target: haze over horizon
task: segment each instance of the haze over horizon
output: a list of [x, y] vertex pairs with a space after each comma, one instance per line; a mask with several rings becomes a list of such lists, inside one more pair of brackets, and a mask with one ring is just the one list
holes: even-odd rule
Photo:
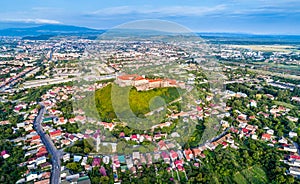
[[131, 1], [124, 1], [118, 0], [111, 2], [103, 2], [92, 0], [87, 3], [77, 0], [67, 2], [48, 0], [43, 1], [31, 0], [25, 1], [18, 0], [14, 1], [1, 1], [0, 5], [3, 9], [0, 13], [0, 29], [27, 25], [52, 24], [57, 24], [70, 25], [101, 29], [109, 29], [124, 23], [131, 21], [147, 19], [158, 19], [172, 21], [185, 26], [195, 32], [219, 32], [263, 34], [300, 34], [300, 26], [298, 23], [300, 19], [300, 1], [296, 0], [285, 0], [281, 1], [259, 0], [250, 1], [242, 0], [230, 0], [226, 1], [222, 0], [186, 1], [172, 0], [161, 1], [155, 0], [150, 2], [145, 0], [139, 1], [135, 0]]

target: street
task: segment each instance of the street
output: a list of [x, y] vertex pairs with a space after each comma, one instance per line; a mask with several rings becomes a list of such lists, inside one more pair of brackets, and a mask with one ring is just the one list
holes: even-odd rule
[[51, 184], [59, 184], [60, 182], [60, 177], [61, 165], [60, 161], [61, 155], [54, 145], [51, 139], [43, 130], [41, 126], [42, 120], [43, 122], [43, 118], [45, 111], [45, 107], [41, 102], [40, 104], [41, 108], [40, 109], [37, 116], [34, 121], [34, 127], [36, 131], [39, 135], [43, 143], [46, 147], [47, 151], [51, 154], [52, 167], [51, 176]]

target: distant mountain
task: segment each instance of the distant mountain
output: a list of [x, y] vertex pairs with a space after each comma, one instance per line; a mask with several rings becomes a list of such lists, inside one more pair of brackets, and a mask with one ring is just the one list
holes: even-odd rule
[[197, 35], [204, 39], [209, 41], [210, 43], [223, 44], [253, 45], [268, 44], [266, 45], [277, 44], [300, 44], [300, 35], [263, 35], [257, 34], [237, 33], [197, 33]]
[[51, 35], [55, 36], [60, 35], [77, 35], [96, 34], [100, 34], [104, 32], [104, 30], [99, 30], [82, 27], [66, 25], [52, 24], [48, 24], [46, 25], [42, 25], [31, 27], [11, 28], [1, 29], [0, 32], [0, 36], [19, 36], [23, 37], [27, 36], [31, 36], [35, 37], [36, 36], [47, 35]]

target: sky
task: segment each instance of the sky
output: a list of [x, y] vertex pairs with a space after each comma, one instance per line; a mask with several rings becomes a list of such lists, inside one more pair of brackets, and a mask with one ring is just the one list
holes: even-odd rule
[[94, 0], [6, 0], [1, 0], [0, 3], [1, 10], [0, 15], [0, 24], [12, 26], [14, 23], [41, 24], [61, 24], [81, 26], [102, 29], [109, 29], [122, 24], [132, 21], [148, 19], [156, 19], [170, 21], [180, 24], [195, 32], [224, 32], [243, 33], [266, 34], [300, 34], [300, 0], [150, 0], [110, 0], [108, 1]]

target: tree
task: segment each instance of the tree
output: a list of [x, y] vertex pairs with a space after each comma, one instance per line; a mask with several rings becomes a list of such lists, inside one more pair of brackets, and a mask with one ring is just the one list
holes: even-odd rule
[[79, 169], [77, 164], [74, 162], [70, 162], [72, 163], [68, 163], [66, 166], [67, 168], [75, 172], [79, 170], [77, 169]]
[[109, 177], [107, 176], [101, 176], [100, 179], [100, 183], [102, 184], [103, 183], [104, 184], [109, 182]]
[[84, 153], [86, 154], [90, 153], [90, 149], [87, 147], [84, 148]]

